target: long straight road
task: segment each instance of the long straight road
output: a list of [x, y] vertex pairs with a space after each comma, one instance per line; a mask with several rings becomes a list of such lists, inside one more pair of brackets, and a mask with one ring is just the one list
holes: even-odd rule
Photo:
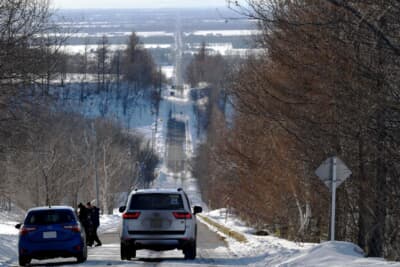
[[185, 153], [184, 149], [185, 141], [185, 123], [172, 118], [168, 120], [167, 126], [168, 124], [167, 133], [167, 138], [166, 161], [168, 169], [175, 174], [177, 174], [185, 170]]
[[174, 40], [175, 38], [175, 45], [174, 49], [175, 53], [175, 60], [174, 79], [175, 85], [177, 89], [182, 90], [183, 88], [183, 75], [182, 68], [183, 46], [183, 42], [181, 22], [181, 16], [179, 12], [177, 13], [176, 22], [176, 26]]

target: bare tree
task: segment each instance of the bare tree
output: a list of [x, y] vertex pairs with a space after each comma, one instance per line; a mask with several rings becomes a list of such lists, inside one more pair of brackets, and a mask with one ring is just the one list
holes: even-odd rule
[[97, 71], [97, 85], [98, 83], [97, 92], [98, 93], [101, 91], [106, 89], [106, 79], [107, 75], [109, 72], [109, 65], [108, 67], [109, 59], [108, 60], [109, 55], [108, 40], [104, 34], [98, 44], [98, 46], [96, 51]]

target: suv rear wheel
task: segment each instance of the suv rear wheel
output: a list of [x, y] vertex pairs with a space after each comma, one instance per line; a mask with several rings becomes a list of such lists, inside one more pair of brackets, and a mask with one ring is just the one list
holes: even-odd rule
[[136, 256], [136, 250], [134, 246], [132, 245], [128, 245], [124, 243], [122, 243], [121, 242], [120, 247], [121, 260], [131, 260], [131, 258], [135, 258]]
[[126, 260], [127, 258], [127, 246], [125, 244], [121, 242], [120, 247], [120, 252], [121, 260]]
[[129, 259], [134, 258], [136, 258], [136, 249], [133, 245], [129, 247], [128, 254]]
[[185, 257], [185, 259], [194, 260], [196, 257], [196, 240], [187, 245], [183, 248], [183, 252]]

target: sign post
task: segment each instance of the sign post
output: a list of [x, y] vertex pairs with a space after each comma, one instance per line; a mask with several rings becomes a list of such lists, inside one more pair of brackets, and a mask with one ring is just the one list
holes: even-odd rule
[[316, 174], [325, 184], [332, 192], [331, 203], [331, 222], [330, 231], [331, 241], [335, 241], [335, 222], [336, 200], [336, 188], [340, 186], [342, 182], [344, 182], [352, 173], [344, 163], [337, 156], [326, 159], [315, 172]]
[[335, 239], [335, 219], [336, 199], [336, 181], [337, 177], [336, 172], [336, 157], [332, 157], [331, 159], [332, 163], [331, 166], [332, 164], [332, 191], [331, 210], [331, 241], [334, 241]]

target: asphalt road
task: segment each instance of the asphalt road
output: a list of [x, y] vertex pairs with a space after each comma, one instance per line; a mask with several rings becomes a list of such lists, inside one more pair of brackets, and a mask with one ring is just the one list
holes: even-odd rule
[[168, 170], [176, 174], [181, 172], [185, 170], [185, 158], [186, 156], [184, 151], [185, 137], [185, 123], [171, 118], [168, 122], [167, 141], [166, 158], [167, 166]]

